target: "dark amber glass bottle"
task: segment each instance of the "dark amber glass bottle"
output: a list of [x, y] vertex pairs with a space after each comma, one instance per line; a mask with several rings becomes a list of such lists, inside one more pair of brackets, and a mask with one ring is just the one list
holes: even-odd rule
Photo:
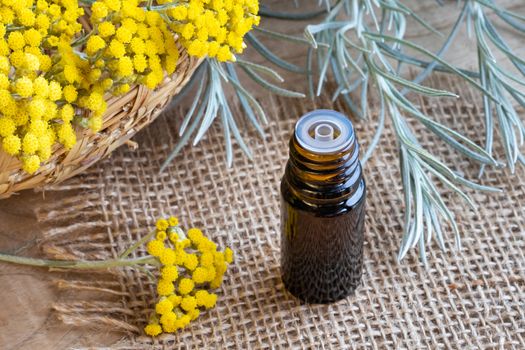
[[305, 115], [297, 122], [294, 133], [290, 141], [290, 155], [281, 184], [281, 269], [283, 282], [291, 293], [302, 300], [311, 303], [328, 303], [344, 298], [353, 292], [360, 282], [362, 271], [363, 249], [363, 236], [366, 188], [358, 156], [359, 148], [351, 122], [343, 115], [337, 112], [328, 110], [316, 110]]

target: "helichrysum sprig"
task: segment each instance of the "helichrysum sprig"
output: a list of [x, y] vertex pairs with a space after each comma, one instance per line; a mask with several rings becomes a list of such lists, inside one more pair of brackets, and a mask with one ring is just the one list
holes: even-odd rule
[[151, 336], [156, 336], [164, 332], [174, 332], [187, 326], [190, 322], [198, 317], [202, 310], [213, 308], [217, 301], [217, 295], [209, 292], [208, 290], [218, 288], [221, 284], [228, 266], [233, 260], [233, 253], [230, 247], [221, 252], [217, 250], [217, 245], [203, 235], [202, 231], [196, 228], [192, 228], [185, 234], [178, 226], [178, 219], [173, 218], [157, 220], [155, 238], [147, 244], [147, 252], [157, 258], [161, 264], [159, 271], [160, 275], [157, 285], [157, 291], [159, 298], [155, 306], [155, 314], [145, 328], [145, 333]]
[[[0, 253], [0, 262], [4, 262], [30, 266], [65, 269], [86, 270], [105, 270], [110, 268], [129, 267], [138, 267], [149, 265], [159, 267], [159, 279], [157, 283], [157, 289], [158, 299], [155, 306], [155, 312], [144, 330], [147, 335], [156, 336], [164, 332], [174, 332], [185, 327], [199, 316], [201, 311], [213, 308], [217, 301], [217, 295], [208, 291], [218, 288], [222, 282], [224, 274], [233, 260], [233, 252], [229, 247], [222, 251], [217, 251], [217, 245], [203, 235], [199, 229], [191, 228], [186, 235], [178, 225], [178, 219], [174, 217], [157, 220], [156, 229], [133, 244], [116, 258], [107, 260], [53, 260], [25, 257]], [[152, 237], [156, 237], [147, 243], [147, 251], [150, 255], [132, 258], [128, 256]]]

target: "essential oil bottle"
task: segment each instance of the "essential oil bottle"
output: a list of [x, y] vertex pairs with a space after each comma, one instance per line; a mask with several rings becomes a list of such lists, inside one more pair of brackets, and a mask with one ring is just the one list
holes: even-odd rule
[[343, 114], [330, 110], [316, 110], [303, 116], [297, 123], [289, 144], [289, 158], [281, 184], [281, 269], [283, 281], [288, 291], [300, 299], [309, 303], [330, 303], [341, 299], [354, 292], [361, 280], [363, 256], [363, 237], [366, 189], [358, 156], [359, 148], [351, 122]]

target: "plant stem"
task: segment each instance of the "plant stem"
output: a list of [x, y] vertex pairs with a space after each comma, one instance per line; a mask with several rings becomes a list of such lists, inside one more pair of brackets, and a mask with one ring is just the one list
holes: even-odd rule
[[141, 245], [145, 243], [148, 240], [155, 234], [156, 230], [153, 230], [148, 234], [140, 239], [140, 240], [136, 242], [122, 253], [122, 254], [119, 255], [120, 260], [121, 259], [125, 258]]
[[132, 266], [146, 264], [157, 264], [157, 259], [151, 256], [147, 256], [133, 259], [120, 259], [100, 260], [88, 261], [54, 260], [33, 258], [23, 257], [0, 253], [0, 261], [8, 263], [39, 267], [51, 267], [67, 269], [104, 269], [118, 267]]
[[264, 17], [274, 18], [282, 20], [290, 20], [299, 21], [312, 19], [324, 14], [327, 13], [326, 9], [316, 11], [308, 12], [291, 13], [285, 12], [273, 11], [268, 8], [260, 8], [259, 14]]
[[[459, 30], [460, 26], [463, 22], [466, 16], [468, 8], [468, 2], [466, 2], [452, 29], [448, 37], [440, 49], [436, 53], [437, 56], [442, 56], [448, 49], [455, 38]], [[428, 66], [413, 79], [413, 83], [419, 84], [429, 76], [439, 63], [434, 59]], [[404, 88], [401, 92], [404, 96], [410, 89]]]

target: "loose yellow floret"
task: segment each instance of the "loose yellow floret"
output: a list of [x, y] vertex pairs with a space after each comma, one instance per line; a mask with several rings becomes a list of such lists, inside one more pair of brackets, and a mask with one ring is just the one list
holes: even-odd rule
[[188, 12], [186, 6], [182, 5], [172, 8], [169, 12], [170, 14], [175, 20], [180, 21], [181, 21], [187, 18]]
[[157, 286], [157, 290], [158, 294], [162, 296], [166, 296], [172, 294], [174, 291], [174, 287], [173, 282], [166, 280], [162, 279], [158, 282]]
[[164, 280], [171, 281], [175, 281], [178, 277], [179, 276], [177, 267], [172, 265], [167, 265], [169, 266], [164, 266], [161, 271], [161, 275]]
[[208, 281], [208, 271], [206, 268], [202, 267], [197, 267], [193, 272], [192, 276], [192, 280], [196, 283], [203, 283], [207, 281]]
[[126, 52], [126, 50], [124, 44], [115, 39], [113, 40], [112, 40], [109, 47], [109, 51], [113, 57], [118, 58], [120, 58], [124, 56]]
[[51, 81], [49, 84], [49, 98], [51, 101], [55, 101], [59, 100], [62, 96], [62, 90], [61, 85], [57, 82], [55, 81]]
[[204, 290], [200, 290], [195, 293], [196, 302], [198, 306], [202, 306], [208, 309], [214, 307], [216, 303], [217, 299], [217, 295], [216, 294], [212, 294]]
[[130, 89], [130, 85], [126, 83], [120, 85], [115, 89], [113, 93], [116, 95], [121, 95], [127, 93]]
[[170, 218], [169, 216], [168, 223], [170, 227], [177, 226], [179, 223], [178, 218], [173, 216], [171, 216]]
[[31, 120], [29, 127], [29, 132], [34, 135], [37, 136], [38, 140], [39, 148], [41, 147], [41, 141], [42, 136], [46, 135], [48, 128], [47, 122], [41, 119], [35, 118]]
[[196, 298], [192, 296], [185, 296], [187, 297], [183, 297], [183, 298], [180, 305], [181, 308], [186, 311], [190, 311], [194, 309], [197, 305]]
[[29, 114], [31, 118], [36, 119], [41, 117], [45, 114], [46, 110], [46, 104], [44, 99], [36, 97], [38, 98], [33, 98], [33, 99], [30, 103], [29, 101], [28, 110]]
[[188, 314], [188, 315], [192, 321], [198, 318], [200, 314], [200, 310], [196, 308], [194, 309], [189, 311]]
[[44, 77], [40, 76], [33, 80], [33, 88], [35, 95], [39, 96], [40, 97], [45, 98], [48, 96], [49, 92], [49, 86], [48, 82]]
[[164, 241], [167, 237], [166, 231], [158, 231], [156, 234], [156, 239], [162, 241]]
[[133, 57], [133, 64], [134, 68], [138, 73], [142, 73], [143, 72], [147, 69], [148, 65], [146, 58], [143, 54], [138, 54]]
[[158, 324], [148, 324], [144, 329], [144, 330], [147, 335], [155, 337], [156, 336], [162, 333], [162, 329], [160, 325]]
[[163, 243], [162, 242], [157, 240], [152, 240], [154, 241], [150, 241], [147, 245], [147, 252], [153, 256], [158, 257], [163, 253], [166, 248], [165, 248]]
[[188, 254], [187, 256], [186, 254], [184, 261], [184, 265], [188, 270], [193, 271], [198, 266], [199, 260], [197, 256], [193, 254]]
[[134, 54], [144, 54], [146, 50], [145, 44], [143, 40], [142, 39], [138, 37], [134, 37], [131, 41], [130, 45], [131, 49]]
[[74, 116], [74, 110], [73, 106], [69, 104], [66, 104], [61, 108], [60, 113], [60, 118], [65, 122], [71, 122]]
[[71, 149], [76, 143], [76, 135], [73, 128], [72, 128], [71, 124], [62, 124], [59, 128], [57, 134], [59, 141], [63, 144], [66, 149]]
[[212, 253], [210, 252], [205, 252], [201, 255], [200, 260], [200, 265], [204, 267], [210, 267], [212, 266], [214, 261], [214, 257]]
[[130, 30], [124, 26], [122, 26], [116, 30], [116, 38], [121, 42], [126, 44], [130, 42], [132, 38], [132, 34]]
[[91, 17], [93, 21], [96, 21], [105, 18], [108, 14], [108, 7], [104, 3], [100, 1], [95, 1], [91, 6], [92, 15]]
[[170, 248], [165, 248], [162, 252], [159, 257], [160, 262], [164, 265], [171, 265], [175, 263], [176, 255], [176, 253]]
[[26, 133], [23, 139], [22, 148], [23, 152], [28, 155], [34, 154], [38, 149], [39, 144], [38, 143], [38, 138], [34, 134], [27, 132], [29, 133]]
[[77, 90], [74, 85], [66, 85], [63, 89], [63, 95], [67, 102], [71, 103], [75, 101], [76, 101], [78, 94]]
[[104, 0], [104, 2], [110, 10], [115, 11], [119, 11], [121, 8], [121, 0]]
[[217, 288], [222, 284], [223, 276], [221, 275], [217, 275], [210, 283], [210, 287], [213, 288]]
[[23, 158], [23, 168], [27, 173], [32, 174], [38, 170], [40, 166], [40, 160], [39, 156], [35, 155], [31, 155]]
[[100, 24], [99, 23], [98, 30], [101, 37], [106, 38], [114, 34], [115, 32], [115, 26], [110, 22], [104, 22]]
[[203, 234], [201, 230], [197, 228], [190, 228], [187, 233], [188, 238], [194, 243], [198, 243], [203, 236]]
[[89, 119], [88, 124], [89, 128], [95, 133], [101, 130], [103, 125], [103, 120], [102, 116], [98, 115], [94, 115]]
[[28, 78], [26, 77], [22, 77], [16, 80], [16, 93], [22, 97], [28, 97], [32, 95], [33, 91], [33, 86], [32, 81]]
[[23, 35], [21, 31], [12, 31], [8, 36], [8, 40], [7, 40], [9, 47], [13, 50], [18, 50], [22, 49], [25, 45], [25, 40]]
[[230, 248], [226, 248], [224, 252], [224, 258], [227, 263], [232, 263], [233, 261], [233, 252]]
[[161, 316], [160, 321], [164, 329], [164, 330], [168, 331], [168, 329], [176, 330], [175, 324], [177, 320], [177, 315], [173, 312], [168, 312]]
[[183, 297], [175, 294], [171, 294], [173, 295], [168, 296], [169, 301], [170, 300], [174, 307], [175, 307], [181, 304], [182, 298]]
[[6, 137], [13, 134], [16, 128], [16, 126], [12, 119], [5, 117], [0, 117], [0, 136], [5, 137]]
[[0, 89], [9, 89], [9, 85], [11, 85], [10, 81], [8, 76], [2, 73], [0, 73]]
[[15, 135], [9, 135], [3, 139], [2, 144], [3, 150], [10, 155], [16, 155], [20, 152], [21, 146], [21, 141], [19, 137]]
[[86, 45], [86, 51], [89, 55], [93, 55], [106, 46], [106, 44], [104, 40], [101, 36], [95, 35], [89, 38]]
[[215, 267], [211, 266], [211, 267], [206, 268], [207, 272], [207, 280], [210, 281], [214, 280], [214, 278], [218, 275], [216, 270]]
[[179, 283], [178, 289], [181, 294], [185, 295], [189, 293], [193, 290], [194, 286], [194, 282], [190, 279], [186, 278], [183, 278]]
[[0, 56], [0, 72], [5, 73], [3, 74], [8, 74], [10, 70], [10, 63], [8, 58], [4, 56]]
[[157, 230], [162, 231], [164, 231], [168, 229], [169, 225], [168, 220], [164, 219], [159, 219], [158, 221], [157, 219], [156, 226]]
[[42, 39], [42, 34], [37, 30], [33, 28], [29, 28], [31, 29], [26, 30], [23, 35], [24, 35], [25, 42], [29, 45], [34, 47], [38, 47], [41, 43]]
[[155, 309], [158, 314], [162, 315], [172, 311], [174, 306], [168, 298], [163, 298], [165, 299], [162, 299], [156, 304]]
[[25, 59], [24, 66], [27, 70], [32, 71], [38, 71], [40, 67], [40, 62], [37, 56], [34, 55], [30, 53], [25, 53]]
[[181, 249], [183, 249], [187, 248], [191, 246], [191, 242], [190, 240], [186, 238], [187, 239], [185, 239], [181, 241], [180, 240]]

